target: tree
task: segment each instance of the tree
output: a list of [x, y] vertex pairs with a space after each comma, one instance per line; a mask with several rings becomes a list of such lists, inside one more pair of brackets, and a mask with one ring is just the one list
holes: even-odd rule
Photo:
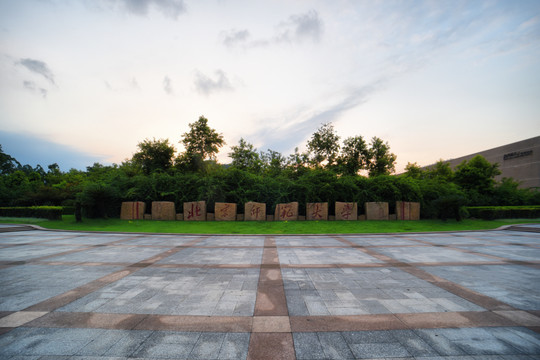
[[1, 144], [0, 145], [0, 174], [9, 174], [15, 172], [21, 165], [16, 159], [9, 155], [3, 152]]
[[260, 154], [264, 169], [269, 176], [274, 176], [278, 175], [285, 169], [287, 161], [285, 157], [279, 152], [268, 149], [267, 153], [261, 152]]
[[200, 116], [196, 122], [189, 124], [190, 131], [182, 135], [183, 139], [182, 142], [185, 148], [185, 155], [189, 158], [198, 157], [202, 160], [210, 159], [215, 160], [219, 150], [225, 143], [221, 134], [219, 134], [213, 129], [208, 126], [208, 121], [204, 116]]
[[367, 145], [362, 136], [356, 136], [345, 139], [343, 145], [340, 156], [338, 160], [339, 167], [342, 173], [348, 175], [356, 175], [361, 170], [365, 168], [369, 160], [369, 153]]
[[326, 161], [326, 168], [330, 167], [334, 165], [338, 156], [340, 147], [339, 142], [340, 137], [335, 132], [333, 125], [330, 123], [324, 123], [313, 135], [306, 145], [311, 156], [311, 162], [317, 167], [321, 167], [322, 163]]
[[449, 182], [453, 180], [454, 173], [449, 163], [444, 161], [441, 158], [438, 162], [427, 170], [426, 174], [428, 178], [440, 180]]
[[241, 138], [238, 146], [232, 146], [232, 152], [228, 154], [232, 159], [231, 166], [242, 170], [246, 170], [252, 172], [259, 172], [262, 167], [262, 161], [259, 155], [256, 150], [252, 144], [248, 143], [242, 138]]
[[152, 140], [146, 139], [138, 144], [139, 151], [133, 155], [132, 160], [133, 163], [141, 167], [145, 174], [149, 174], [157, 170], [167, 171], [172, 165], [173, 156], [176, 150], [173, 145], [169, 144], [168, 139]]
[[412, 163], [408, 162], [405, 168], [405, 176], [415, 179], [421, 179], [425, 173], [422, 169], [416, 162]]
[[454, 182], [460, 186], [463, 190], [474, 190], [481, 194], [485, 194], [493, 190], [495, 183], [494, 177], [501, 174], [497, 163], [493, 164], [489, 163], [482, 155], [477, 155], [468, 161], [463, 161], [461, 164], [457, 166], [454, 175]]
[[368, 164], [369, 176], [372, 177], [383, 175], [388, 175], [395, 170], [395, 162], [397, 158], [396, 155], [390, 152], [390, 148], [388, 142], [383, 142], [383, 140], [377, 137], [373, 137], [371, 141], [371, 145], [369, 151], [370, 156]]

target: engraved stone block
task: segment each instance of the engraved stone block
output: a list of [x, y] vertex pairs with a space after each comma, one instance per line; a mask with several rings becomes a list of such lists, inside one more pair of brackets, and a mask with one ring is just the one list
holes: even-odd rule
[[152, 204], [152, 220], [176, 220], [176, 215], [175, 206], [174, 202], [162, 201], [153, 201]]
[[322, 203], [307, 203], [306, 206], [306, 220], [328, 220], [328, 205], [327, 201]]
[[343, 220], [347, 221], [352, 220], [357, 220], [358, 218], [358, 214], [357, 203], [349, 202], [336, 202], [335, 205], [335, 218], [338, 222], [338, 220]]
[[397, 220], [420, 220], [420, 203], [416, 202], [410, 202], [396, 201], [396, 216]]
[[218, 221], [236, 221], [237, 205], [236, 203], [224, 203], [216, 202], [215, 205], [215, 220]]
[[266, 204], [264, 203], [248, 202], [245, 204], [244, 213], [244, 220], [247, 221], [262, 221], [266, 220]]
[[185, 202], [183, 205], [184, 221], [206, 221], [207, 216], [206, 207], [206, 201], [198, 201], [196, 202]]
[[366, 220], [389, 220], [389, 208], [387, 202], [366, 202], [365, 205]]
[[135, 202], [122, 202], [121, 209], [121, 213], [120, 218], [123, 220], [137, 220], [145, 218], [144, 217], [146, 203], [137, 201]]
[[298, 220], [298, 202], [293, 202], [289, 203], [277, 204], [275, 210], [274, 219], [277, 221], [294, 221]]

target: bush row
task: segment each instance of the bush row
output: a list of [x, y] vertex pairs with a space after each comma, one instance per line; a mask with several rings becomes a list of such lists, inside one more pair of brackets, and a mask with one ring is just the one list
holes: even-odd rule
[[62, 218], [63, 208], [59, 206], [33, 206], [31, 207], [0, 207], [0, 217], [20, 217], [39, 218], [43, 218], [51, 220], [61, 220]]
[[470, 217], [483, 219], [488, 220], [510, 218], [540, 218], [540, 206], [480, 206], [476, 207], [465, 207]]
[[395, 201], [406, 201], [421, 202], [421, 218], [452, 218], [460, 216], [459, 208], [467, 204], [466, 196], [460, 188], [454, 184], [428, 179], [418, 179], [396, 176], [382, 176], [371, 178], [356, 176], [338, 176], [332, 172], [312, 170], [294, 177], [278, 176], [272, 177], [259, 175], [235, 169], [210, 174], [186, 173], [179, 172], [171, 173], [158, 172], [144, 176], [115, 176], [106, 180], [87, 183], [78, 198], [83, 207], [85, 217], [118, 217], [120, 213], [120, 205], [122, 201], [144, 201], [149, 209], [152, 201], [173, 201], [178, 209], [184, 202], [199, 201], [207, 201], [208, 212], [214, 212], [214, 202], [224, 202], [242, 204], [250, 201], [266, 203], [267, 215], [273, 215], [276, 204], [296, 201], [300, 203], [299, 214], [305, 214], [305, 203], [318, 202], [329, 202], [329, 214], [334, 214], [335, 201], [363, 203], [381, 201], [390, 203], [390, 213], [394, 213]]

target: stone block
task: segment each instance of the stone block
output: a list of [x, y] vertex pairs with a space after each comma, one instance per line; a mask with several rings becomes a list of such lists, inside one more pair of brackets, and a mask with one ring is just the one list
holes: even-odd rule
[[182, 213], [177, 213], [176, 216], [176, 220], [179, 221], [183, 221], [184, 219], [184, 214]]
[[322, 203], [307, 203], [306, 206], [306, 220], [328, 220], [328, 205], [327, 201]]
[[215, 205], [215, 220], [218, 221], [236, 221], [237, 205], [236, 203], [226, 203], [216, 202]]
[[358, 218], [359, 221], [365, 221], [366, 219], [366, 215], [359, 215]]
[[185, 202], [183, 205], [184, 221], [205, 221], [207, 216], [206, 205], [206, 201], [199, 201], [195, 202]]
[[277, 204], [275, 210], [274, 219], [277, 221], [294, 221], [298, 220], [298, 202], [287, 203]]
[[365, 205], [366, 220], [389, 220], [389, 208], [387, 202], [366, 202]]
[[420, 203], [416, 202], [410, 202], [396, 201], [396, 214], [397, 220], [420, 220]]
[[207, 213], [207, 217], [206, 220], [209, 221], [215, 221], [215, 214], [213, 213]]
[[349, 202], [335, 202], [335, 220], [339, 221], [345, 220], [343, 221], [357, 220], [358, 214], [357, 203]]
[[410, 202], [410, 220], [420, 220], [420, 203], [418, 202]]
[[150, 214], [144, 214], [144, 220], [152, 220], [152, 215]]
[[174, 202], [164, 201], [153, 201], [152, 204], [152, 220], [165, 220], [172, 221], [176, 220], [176, 213], [175, 206]]
[[245, 204], [244, 213], [244, 221], [264, 221], [266, 218], [266, 203], [248, 202]]
[[137, 201], [135, 202], [122, 202], [120, 218], [123, 220], [138, 220], [144, 218], [145, 209], [146, 205], [144, 202]]

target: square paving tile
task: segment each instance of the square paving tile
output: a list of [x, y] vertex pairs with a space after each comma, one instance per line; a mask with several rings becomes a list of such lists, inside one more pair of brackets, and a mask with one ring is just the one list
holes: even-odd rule
[[46, 256], [53, 255], [57, 253], [78, 249], [81, 247], [77, 246], [61, 246], [19, 245], [21, 246], [16, 246], [4, 248], [1, 249], [0, 254], [0, 261], [26, 261]]
[[530, 267], [517, 265], [479, 265], [474, 267], [466, 266], [443, 266], [423, 267], [422, 269], [430, 273], [459, 284], [463, 286], [506, 303], [519, 309], [526, 310], [536, 310], [540, 309], [540, 269], [535, 269]]
[[414, 276], [394, 268], [363, 269], [357, 268], [340, 268], [336, 269], [282, 269], [282, 273], [289, 312], [290, 316], [351, 315], [399, 313], [439, 312], [454, 311], [480, 311], [484, 309]]
[[84, 312], [181, 315], [253, 316], [259, 273], [259, 269], [164, 269], [146, 268], [92, 293], [63, 307], [58, 311]]
[[484, 254], [492, 255], [500, 257], [504, 259], [516, 260], [523, 261], [538, 261], [540, 258], [540, 248], [532, 248], [527, 246], [505, 245], [497, 245], [495, 246], [459, 246], [460, 248]]
[[152, 257], [165, 251], [167, 249], [159, 248], [142, 247], [128, 246], [109, 246], [85, 250], [80, 252], [53, 257], [48, 259], [50, 261], [81, 262], [118, 262], [135, 263]]
[[438, 247], [421, 246], [417, 247], [397, 247], [377, 248], [376, 251], [393, 258], [401, 261], [414, 263], [415, 262], [423, 263], [442, 262], [482, 262], [493, 261], [492, 258], [466, 253], [456, 250]]
[[121, 244], [128, 245], [146, 245], [153, 246], [151, 245], [162, 246], [172, 246], [170, 247], [178, 246], [182, 246], [199, 239], [204, 239], [204, 237], [198, 236], [190, 236], [168, 235], [161, 235], [155, 236], [149, 235], [151, 236], [141, 236], [134, 239], [127, 240], [122, 242]]
[[157, 263], [164, 264], [197, 264], [201, 265], [212, 264], [260, 264], [261, 262], [263, 249], [261, 248], [210, 248], [187, 248], [160, 261]]
[[333, 237], [321, 236], [280, 236], [275, 238], [276, 246], [339, 246], [343, 246], [343, 243]]
[[217, 247], [224, 246], [222, 247], [233, 246], [264, 246], [264, 237], [258, 236], [259, 237], [239, 236], [212, 236], [196, 244], [196, 246], [212, 246]]
[[110, 266], [91, 267], [74, 266], [24, 265], [0, 269], [0, 311], [18, 311], [38, 303], [111, 273], [121, 268]]
[[371, 256], [366, 254], [360, 250], [352, 248], [333, 248], [329, 249], [321, 248], [278, 248], [279, 260], [281, 264], [356, 264], [379, 263], [379, 260]]
[[418, 243], [407, 238], [403, 236], [393, 236], [391, 237], [382, 235], [380, 236], [343, 236], [341, 237], [356, 244], [362, 246], [377, 246], [398, 245], [396, 246], [405, 245], [418, 245]]

